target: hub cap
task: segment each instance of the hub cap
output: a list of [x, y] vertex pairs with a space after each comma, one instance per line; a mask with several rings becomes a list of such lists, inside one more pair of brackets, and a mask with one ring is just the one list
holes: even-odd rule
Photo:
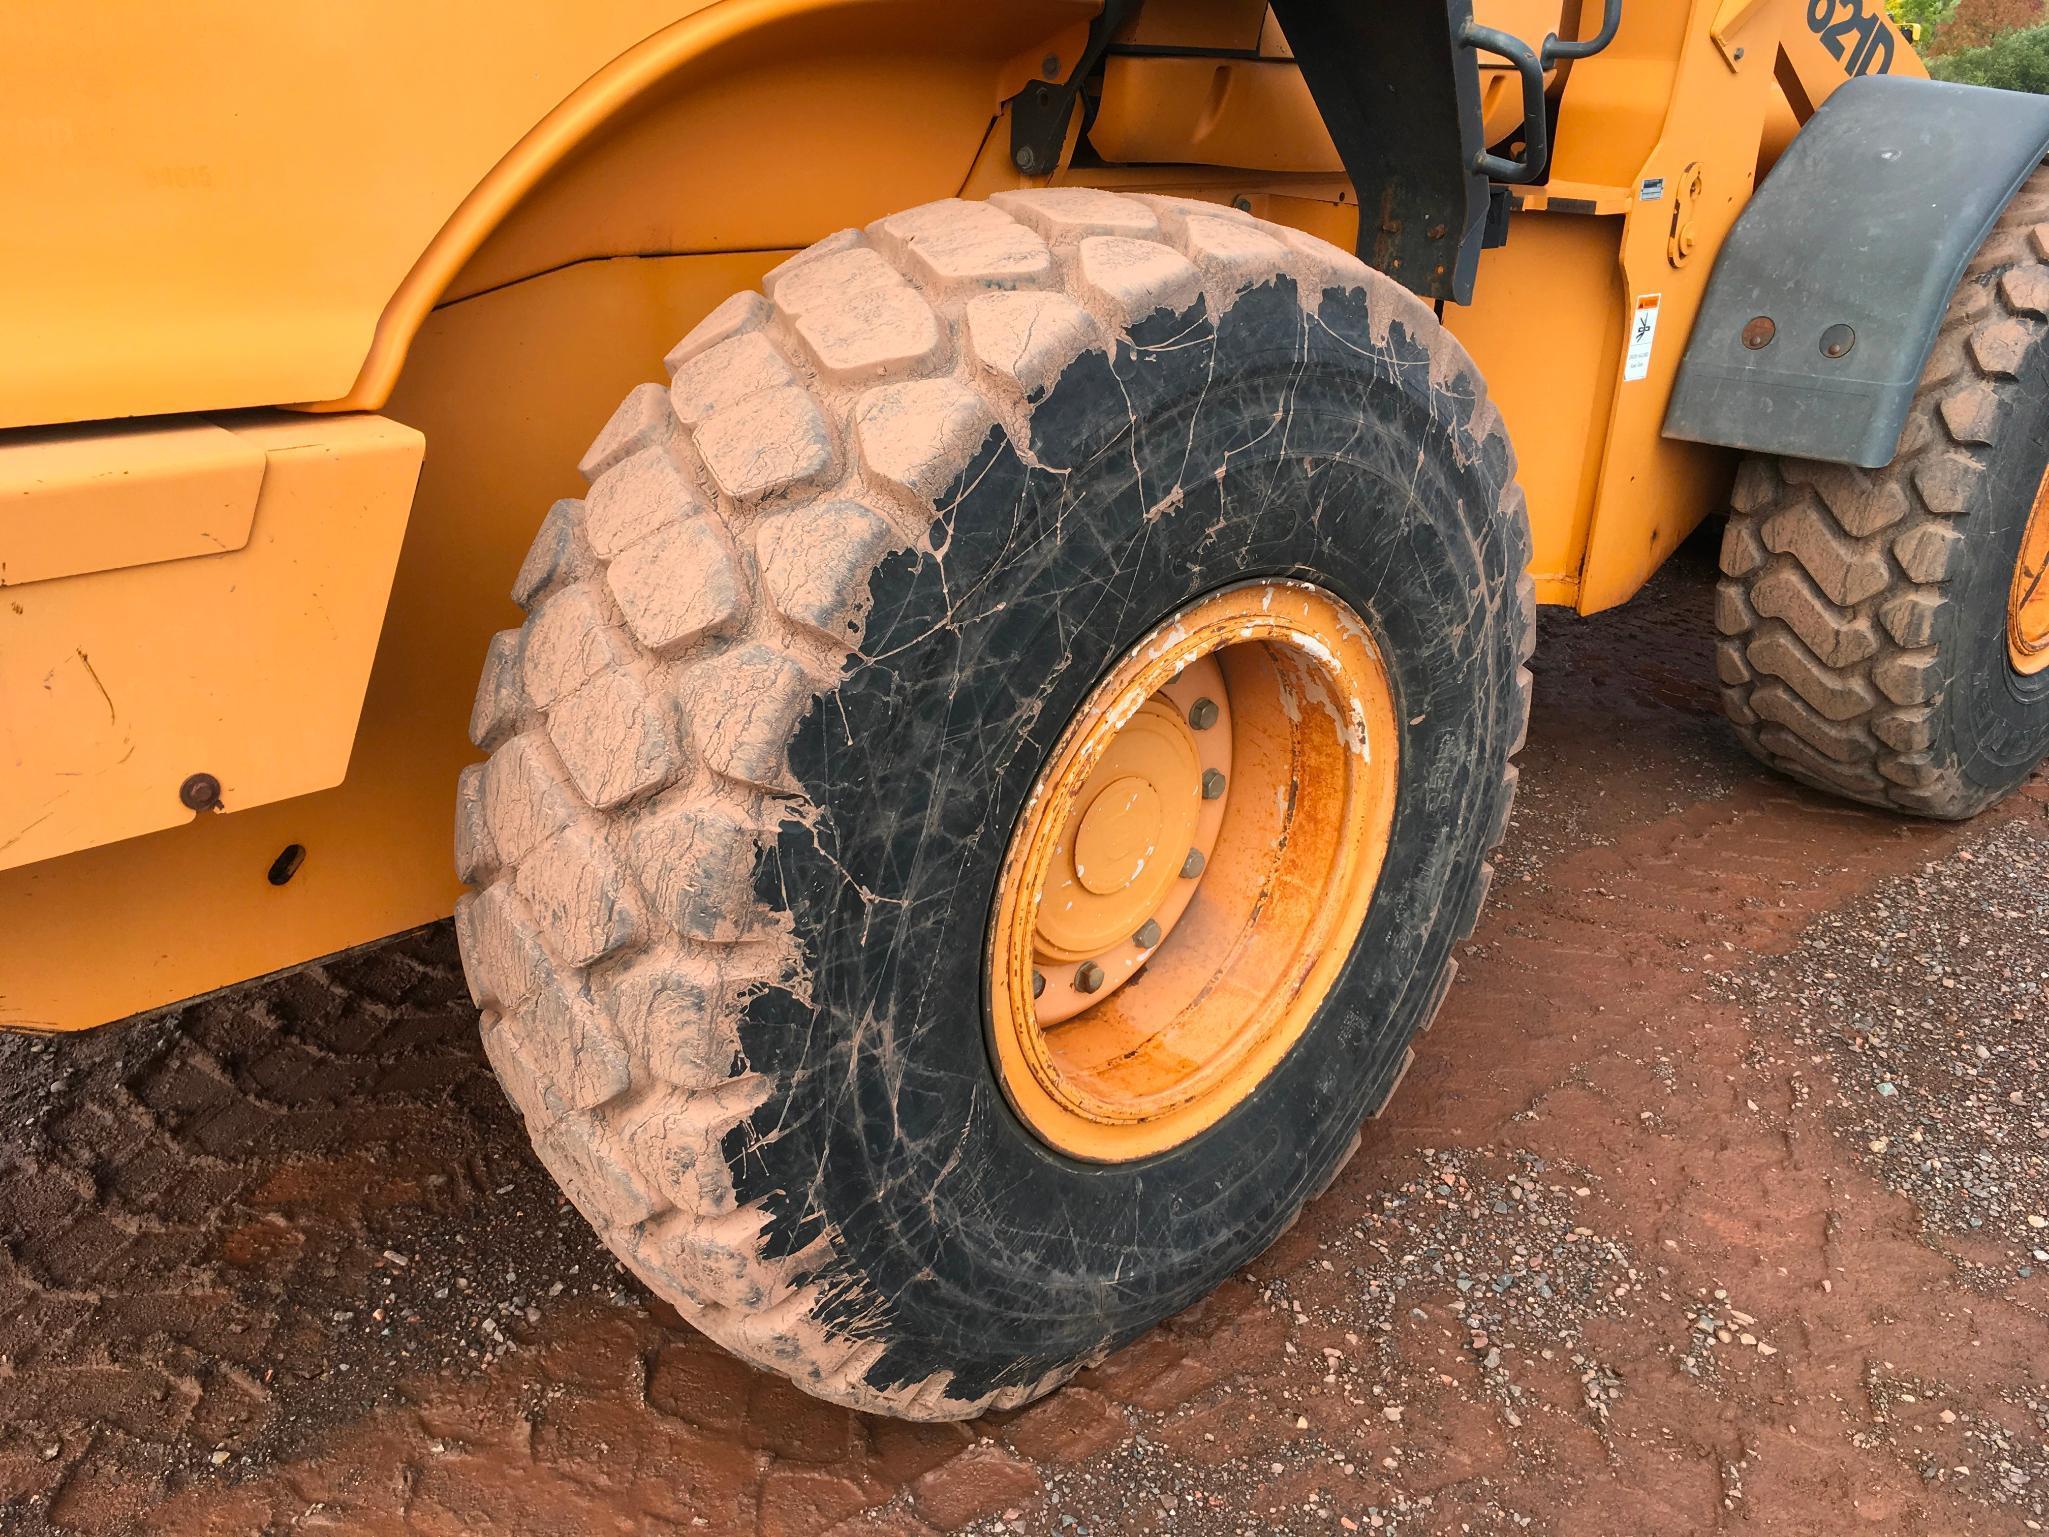
[[1333, 985], [1363, 922], [1385, 855], [1394, 802], [1397, 744], [1392, 690], [1385, 666], [1359, 616], [1327, 591], [1300, 582], [1264, 581], [1231, 588], [1184, 608], [1125, 657], [1070, 722], [1026, 804], [1006, 857], [989, 946], [991, 1046], [1007, 1097], [1036, 1134], [1061, 1151], [1098, 1162], [1124, 1161], [1164, 1151], [1211, 1125], [1259, 1085], [1298, 1039]]
[[2008, 612], [2008, 643], [2011, 662], [2020, 673], [2032, 675], [2049, 669], [2049, 473], [2045, 477], [2038, 491], [2023, 540], [2012, 586]]

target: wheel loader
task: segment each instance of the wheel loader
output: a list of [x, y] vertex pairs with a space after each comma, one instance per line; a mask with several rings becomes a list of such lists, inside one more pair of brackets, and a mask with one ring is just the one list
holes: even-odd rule
[[165, 8], [121, 0], [92, 14], [18, 8], [1, 21], [0, 258], [0, 1025], [65, 1032], [149, 1011], [453, 915], [487, 1055], [565, 1194], [633, 1274], [726, 1348], [843, 1405], [931, 1420], [1021, 1404], [1203, 1294], [1269, 1244], [1341, 1167], [1447, 993], [1510, 816], [1540, 603], [1591, 613], [1625, 602], [1704, 518], [1724, 515], [1716, 669], [1732, 728], [1763, 762], [1811, 786], [1897, 813], [1965, 818], [2015, 788], [2049, 749], [2049, 102], [1932, 81], [1877, 0], [1460, 0], [1393, 7], [1313, 0], [589, 0], [589, 4]]

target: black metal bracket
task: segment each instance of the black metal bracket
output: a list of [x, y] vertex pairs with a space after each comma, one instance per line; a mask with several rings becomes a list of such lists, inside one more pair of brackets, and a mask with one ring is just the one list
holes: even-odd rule
[[1273, 0], [1273, 9], [1359, 200], [1358, 256], [1427, 300], [1470, 301], [1491, 206], [1489, 182], [1477, 163], [1484, 152], [1477, 57], [1460, 36], [1472, 21], [1471, 0], [1375, 5], [1354, 0]]
[[1035, 78], [1005, 103], [1011, 115], [1011, 162], [1025, 175], [1047, 175], [1057, 167], [1075, 107], [1084, 84], [1102, 58], [1118, 28], [1137, 7], [1139, 0], [1107, 0], [1092, 25], [1081, 56], [1063, 82]]
[[1510, 229], [1510, 217], [1514, 209], [1514, 198], [1507, 187], [1497, 186], [1491, 189], [1484, 230], [1483, 249], [1503, 248], [1508, 242]]

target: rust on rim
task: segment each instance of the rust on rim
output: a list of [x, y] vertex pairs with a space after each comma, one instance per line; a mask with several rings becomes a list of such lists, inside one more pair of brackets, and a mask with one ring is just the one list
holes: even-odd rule
[[2017, 563], [2008, 606], [2008, 650], [2013, 667], [2026, 676], [2049, 670], [2049, 472], [2045, 472], [2034, 502]]
[[1157, 628], [1113, 669], [1067, 726], [1026, 802], [1006, 855], [988, 946], [990, 1038], [999, 1078], [1014, 1109], [1049, 1146], [1086, 1161], [1121, 1162], [1163, 1152], [1211, 1126], [1266, 1078], [1302, 1034], [1333, 985], [1364, 921], [1387, 850], [1398, 773], [1395, 704], [1387, 668], [1358, 614], [1329, 592], [1304, 582], [1272, 580], [1235, 585], [1194, 603]]

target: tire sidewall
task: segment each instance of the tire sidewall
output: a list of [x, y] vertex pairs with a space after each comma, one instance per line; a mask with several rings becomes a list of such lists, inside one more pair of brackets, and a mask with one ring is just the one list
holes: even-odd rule
[[1950, 572], [1948, 674], [1956, 706], [1949, 730], [1960, 773], [1990, 799], [2007, 792], [2049, 753], [2049, 672], [2026, 676], [2012, 665], [2007, 646], [2007, 619], [2011, 586], [2034, 501], [2049, 462], [2049, 345], [2039, 340], [2027, 353], [2016, 387], [2002, 404], [1990, 447], [1981, 450], [1984, 469], [1958, 523], [1963, 537]]
[[[742, 1051], [779, 1089], [727, 1143], [740, 1203], [762, 1198], [778, 1215], [765, 1236], [770, 1256], [823, 1248], [821, 1321], [889, 1340], [868, 1381], [883, 1390], [951, 1373], [956, 1397], [1033, 1382], [1102, 1352], [1197, 1298], [1265, 1247], [1329, 1173], [1390, 1084], [1476, 894], [1518, 717], [1515, 543], [1498, 515], [1513, 467], [1475, 385], [1399, 321], [1377, 332], [1361, 295], [1332, 291], [1312, 318], [1285, 279], [1245, 293], [1215, 327], [1198, 310], [1144, 322], [1114, 354], [1085, 353], [1034, 407], [1029, 463], [997, 432], [939, 505], [928, 552], [891, 555], [874, 573], [866, 632], [855, 662], [798, 728], [790, 763], [808, 805], [785, 821], [758, 869], [757, 895], [788, 915], [810, 966], [803, 988], [762, 990], [745, 1007]], [[1388, 663], [1400, 713], [1400, 773], [1390, 850], [1360, 937], [1331, 995], [1277, 1071], [1218, 1123], [1193, 1141], [1137, 1164], [1087, 1166], [1052, 1151], [1019, 1122], [997, 1084], [986, 1043], [985, 941], [999, 871], [1019, 809], [1067, 721], [1112, 664], [1168, 614], [1210, 591], [1257, 576], [1305, 579], [1327, 587], [1362, 615]]]

